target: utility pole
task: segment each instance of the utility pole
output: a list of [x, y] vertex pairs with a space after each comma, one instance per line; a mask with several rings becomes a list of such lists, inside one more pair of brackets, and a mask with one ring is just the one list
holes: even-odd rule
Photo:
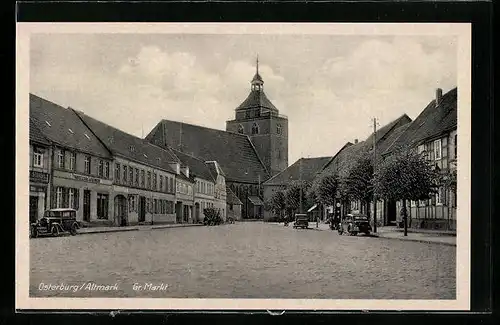
[[[373, 172], [375, 175], [376, 165], [376, 136], [377, 120], [375, 116], [373, 119], [373, 127], [374, 131], [373, 136]], [[373, 232], [376, 233], [377, 231], [377, 200], [374, 189], [373, 192], [373, 200], [374, 204], [373, 215], [373, 219], [374, 223], [373, 228]]]
[[302, 213], [302, 177], [302, 158], [301, 156], [299, 163], [299, 187], [300, 191], [299, 198], [299, 213], [303, 214]]

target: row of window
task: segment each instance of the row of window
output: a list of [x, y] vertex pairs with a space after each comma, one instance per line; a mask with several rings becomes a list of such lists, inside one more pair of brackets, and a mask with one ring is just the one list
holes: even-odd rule
[[[77, 171], [77, 153], [72, 151], [58, 150], [54, 163], [57, 168], [62, 169], [73, 171]], [[104, 178], [109, 178], [110, 172], [110, 162], [99, 159], [98, 161], [97, 176]], [[86, 155], [84, 159], [84, 168], [83, 172], [87, 174], [92, 174], [92, 159], [90, 155]], [[44, 166], [37, 166], [38, 162], [43, 160], [43, 154], [35, 152], [34, 155], [34, 167], [42, 167]]]
[[444, 187], [440, 187], [437, 192], [430, 199], [426, 200], [415, 201], [411, 201], [410, 204], [412, 207], [423, 206], [442, 206], [440, 205], [455, 207], [457, 206], [457, 199], [456, 190], [450, 191], [447, 192]]
[[[172, 201], [161, 199], [156, 199], [146, 198], [146, 202], [145, 211], [149, 213], [158, 214], [174, 214], [174, 202]], [[135, 195], [130, 195], [128, 199], [129, 207], [129, 213], [134, 211], [138, 213], [139, 207], [138, 201]]]
[[193, 190], [192, 186], [184, 183], [178, 182], [177, 181], [176, 188], [176, 192], [179, 193], [188, 195], [192, 195], [193, 194]]
[[[260, 133], [260, 129], [258, 124], [257, 123], [253, 123], [251, 130], [251, 134], [258, 134]], [[281, 124], [277, 124], [276, 129], [276, 133], [280, 135], [283, 131]], [[238, 132], [242, 134], [246, 133], [245, 132], [244, 127], [242, 124], [239, 124], [238, 127]]]
[[[443, 138], [439, 139], [423, 144], [418, 147], [418, 154], [424, 154], [428, 160], [440, 160], [448, 157], [448, 146], [452, 144], [448, 144], [448, 137]], [[454, 137], [454, 157], [451, 158], [457, 158], [457, 147], [458, 149], [457, 140], [457, 134]]]
[[174, 188], [175, 178], [162, 175], [148, 171], [147, 172], [143, 169], [135, 168], [130, 166], [117, 164], [116, 162], [115, 167], [115, 181], [117, 184], [121, 184], [143, 188], [168, 193], [174, 193]]
[[197, 193], [199, 193], [209, 195], [213, 195], [214, 191], [214, 185], [210, 183], [199, 180], [197, 180], [196, 183], [196, 187]]

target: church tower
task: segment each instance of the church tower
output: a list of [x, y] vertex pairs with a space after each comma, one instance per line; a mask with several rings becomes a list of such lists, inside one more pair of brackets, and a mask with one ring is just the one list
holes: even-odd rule
[[264, 93], [264, 82], [259, 73], [259, 62], [257, 56], [256, 65], [256, 72], [251, 82], [250, 94], [235, 110], [235, 119], [226, 122], [226, 131], [241, 133], [249, 136], [259, 156], [270, 173], [272, 177], [288, 167], [288, 121], [287, 117], [279, 114], [279, 110], [274, 106]]

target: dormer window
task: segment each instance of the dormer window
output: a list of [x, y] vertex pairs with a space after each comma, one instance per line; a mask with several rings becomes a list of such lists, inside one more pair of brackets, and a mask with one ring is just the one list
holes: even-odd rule
[[145, 154], [142, 155], [146, 158], [147, 158], [149, 157]]
[[243, 134], [244, 132], [244, 128], [240, 123], [238, 126], [238, 133]]
[[282, 128], [281, 124], [277, 124], [277, 134], [280, 134], [278, 135], [282, 134]]
[[131, 152], [134, 152], [135, 150], [135, 148], [132, 144], [129, 148]]
[[69, 128], [68, 131], [72, 134], [74, 134], [73, 130]]
[[259, 134], [259, 127], [257, 123], [254, 123], [252, 126], [252, 134]]

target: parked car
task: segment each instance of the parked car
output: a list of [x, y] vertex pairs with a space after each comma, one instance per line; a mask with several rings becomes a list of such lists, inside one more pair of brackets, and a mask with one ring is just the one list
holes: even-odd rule
[[44, 216], [36, 222], [31, 224], [30, 231], [31, 237], [37, 237], [41, 235], [48, 235], [57, 236], [63, 233], [69, 233], [72, 235], [76, 235], [77, 231], [80, 227], [79, 223], [76, 220], [76, 210], [68, 208], [60, 208], [56, 209], [51, 209], [44, 212]]
[[309, 220], [309, 216], [308, 218], [307, 214], [295, 214], [295, 220], [293, 226], [293, 228], [301, 228], [305, 229], [308, 228]]
[[347, 233], [350, 235], [354, 236], [361, 232], [366, 233], [364, 234], [369, 235], [372, 229], [369, 223], [367, 216], [359, 214], [347, 214], [342, 220], [338, 228], [338, 232], [341, 236], [343, 233]]

